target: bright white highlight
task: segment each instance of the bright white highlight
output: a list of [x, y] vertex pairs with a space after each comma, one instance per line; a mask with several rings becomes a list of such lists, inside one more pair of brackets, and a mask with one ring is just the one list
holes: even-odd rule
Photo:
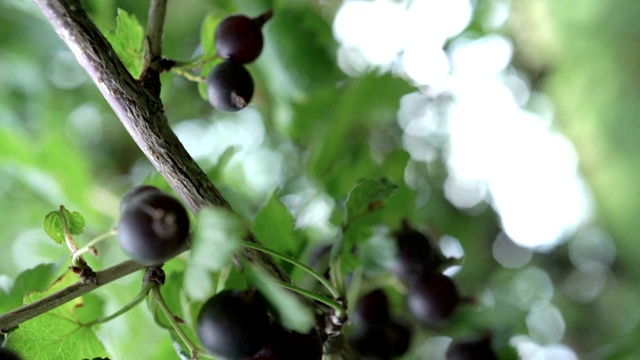
[[[510, 66], [514, 49], [509, 39], [499, 35], [456, 38], [445, 51], [445, 42], [461, 33], [469, 25], [473, 10], [468, 0], [421, 0], [394, 2], [390, 0], [360, 1], [346, 1], [337, 13], [333, 32], [341, 44], [339, 60], [348, 74], [355, 75], [369, 71], [372, 66], [396, 71], [415, 84], [429, 86], [423, 94], [409, 94], [402, 101], [397, 120], [404, 131], [403, 145], [415, 161], [431, 162], [444, 150], [450, 174], [444, 185], [445, 195], [457, 208], [470, 209], [487, 202], [500, 214], [504, 232], [517, 245], [525, 248], [542, 250], [556, 245], [586, 222], [592, 211], [591, 198], [577, 168], [578, 158], [573, 147], [567, 139], [552, 128], [553, 109], [543, 95], [531, 93], [528, 83]], [[453, 99], [446, 107], [436, 101], [439, 94], [446, 94]], [[499, 20], [495, 24], [503, 23], [508, 6], [501, 3]], [[522, 110], [526, 105], [540, 113]]]
[[368, 70], [362, 66], [362, 58], [371, 65], [387, 68], [401, 59], [403, 70], [411, 80], [419, 84], [431, 84], [445, 81], [450, 69], [448, 60], [442, 48], [445, 41], [463, 31], [471, 20], [472, 10], [469, 0], [418, 0], [399, 2], [387, 0], [357, 1], [345, 1], [336, 16], [333, 26], [335, 37], [341, 43], [340, 64], [346, 72], [351, 73], [355, 70], [362, 72]]
[[374, 2], [366, 1], [352, 1], [346, 2], [336, 16], [333, 27], [336, 38], [347, 48], [354, 48], [360, 51], [365, 58], [373, 65], [384, 65], [393, 62], [403, 47], [402, 39], [404, 39], [406, 19], [406, 12], [403, 5], [383, 0]]

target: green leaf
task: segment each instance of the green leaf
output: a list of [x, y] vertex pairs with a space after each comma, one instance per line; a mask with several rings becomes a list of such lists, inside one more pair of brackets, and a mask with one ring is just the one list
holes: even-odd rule
[[[363, 141], [356, 141], [368, 137], [371, 129], [394, 126], [401, 97], [416, 90], [404, 80], [390, 74], [369, 74], [362, 77], [345, 80], [344, 87], [336, 90], [335, 87], [327, 89], [318, 100], [314, 97], [308, 104], [303, 104], [295, 110], [299, 119], [310, 117], [323, 121], [299, 121], [295, 123], [296, 133], [309, 143], [311, 156], [309, 162], [313, 172], [321, 179], [326, 179], [344, 172], [351, 172], [354, 166], [361, 166], [365, 153], [359, 150]], [[353, 158], [350, 154], [355, 150], [361, 153], [360, 157]], [[366, 157], [371, 157], [370, 151], [366, 151]]]
[[[200, 72], [200, 77], [206, 77], [216, 64], [220, 62], [220, 59], [215, 58], [217, 52], [215, 46], [215, 36], [214, 38], [215, 31], [218, 25], [222, 20], [223, 16], [213, 13], [209, 13], [202, 22], [200, 34], [200, 38], [202, 50], [202, 58], [204, 62]], [[198, 83], [198, 91], [203, 100], [208, 100], [205, 83]]]
[[43, 224], [44, 230], [49, 236], [51, 238], [59, 244], [65, 243], [65, 235], [62, 223], [62, 216], [64, 216], [68, 229], [71, 235], [77, 235], [82, 234], [85, 224], [84, 217], [80, 213], [75, 211], [71, 212], [63, 207], [61, 205], [61, 210], [53, 211], [46, 215]]
[[208, 207], [200, 211], [191, 244], [190, 258], [188, 262], [185, 277], [185, 287], [188, 295], [195, 300], [203, 300], [215, 292], [214, 282], [210, 274], [218, 271], [230, 263], [232, 254], [240, 247], [240, 242], [246, 234], [246, 230], [242, 222], [236, 214], [226, 209], [218, 207], [214, 208]]
[[23, 300], [26, 294], [33, 291], [41, 291], [50, 286], [57, 268], [57, 266], [53, 264], [41, 264], [31, 269], [27, 269], [18, 275], [9, 291], [7, 292], [0, 290], [0, 313], [7, 312], [23, 305]]
[[267, 204], [260, 211], [254, 221], [252, 229], [257, 238], [266, 246], [274, 250], [292, 255], [297, 255], [304, 243], [296, 234], [294, 219], [283, 203], [278, 200], [274, 195]]
[[76, 317], [80, 323], [88, 323], [96, 319], [100, 318], [104, 316], [104, 311], [105, 301], [102, 297], [97, 295], [94, 293], [89, 293], [83, 296], [83, 300], [80, 306], [76, 307], [75, 312]]
[[[79, 359], [99, 357], [107, 357], [108, 355], [92, 328], [83, 326], [76, 315], [76, 310], [84, 304], [82, 297], [73, 300], [24, 323], [12, 333], [7, 342], [7, 346], [16, 349], [24, 358], [45, 360], [54, 359]], [[75, 283], [77, 279], [76, 275], [69, 271], [62, 276], [45, 292], [28, 294], [25, 298], [25, 303], [31, 303], [63, 289]]]
[[124, 10], [119, 8], [117, 12], [117, 26], [115, 32], [110, 31], [105, 34], [106, 37], [116, 52], [116, 53], [132, 75], [137, 78], [140, 75], [142, 67], [143, 51], [142, 42], [144, 38], [144, 31], [142, 26], [134, 15], [130, 15]]
[[[331, 27], [310, 5], [296, 4], [296, 6], [282, 6], [275, 9], [273, 18], [266, 23], [263, 29], [265, 36], [265, 48], [263, 54], [264, 61], [260, 62], [269, 68], [263, 70], [267, 73], [272, 87], [285, 96], [312, 92], [325, 84], [330, 83], [339, 75], [335, 61], [335, 42], [333, 38]], [[295, 29], [295, 36], [292, 36], [292, 29]]]
[[379, 179], [367, 179], [357, 184], [351, 191], [348, 196], [345, 204], [347, 212], [347, 221], [349, 222], [376, 207], [376, 203], [389, 197], [397, 190], [398, 186], [385, 178], [381, 178]]
[[215, 40], [214, 34], [217, 27], [223, 18], [222, 16], [215, 13], [209, 13], [202, 22], [200, 36], [201, 45], [203, 53], [202, 56], [203, 59], [208, 59], [213, 57], [216, 55]]
[[345, 206], [347, 214], [346, 225], [343, 233], [337, 244], [333, 247], [331, 257], [331, 264], [341, 258], [343, 272], [347, 273], [353, 270], [362, 264], [361, 259], [356, 255], [357, 251], [356, 246], [360, 245], [373, 236], [374, 228], [381, 223], [384, 215], [382, 205], [379, 203], [394, 194], [398, 187], [386, 178], [368, 179], [360, 182], [351, 190], [345, 202]]
[[306, 333], [315, 325], [315, 320], [311, 309], [304, 304], [291, 292], [277, 285], [276, 280], [256, 265], [245, 262], [245, 274], [248, 279], [265, 297], [273, 307], [277, 313], [281, 324], [287, 328], [302, 333]]
[[387, 271], [396, 259], [396, 244], [389, 232], [389, 229], [383, 226], [378, 226], [373, 229], [373, 234], [364, 243], [359, 246], [357, 255], [363, 267], [363, 270], [366, 276], [374, 277]]

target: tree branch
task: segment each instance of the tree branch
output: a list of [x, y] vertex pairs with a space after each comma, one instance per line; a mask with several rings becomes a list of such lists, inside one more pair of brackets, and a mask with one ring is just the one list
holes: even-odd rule
[[[149, 67], [152, 62], [157, 61], [162, 58], [162, 41], [164, 21], [166, 13], [167, 0], [152, 0], [149, 11], [149, 16], [147, 24], [147, 34], [145, 38], [145, 52], [143, 66], [143, 72]], [[153, 69], [159, 71], [162, 69]]]
[[150, 5], [147, 24], [147, 33], [144, 40], [144, 47], [143, 66], [140, 80], [144, 87], [148, 89], [156, 98], [160, 98], [161, 88], [161, 84], [159, 74], [162, 70], [160, 63], [162, 59], [162, 41], [164, 21], [166, 13], [167, 0], [152, 0]]
[[98, 288], [111, 282], [133, 273], [146, 267], [132, 260], [129, 260], [101, 271], [95, 273], [97, 282], [78, 282], [55, 293], [1, 315], [0, 316], [0, 334], [9, 332], [13, 328], [17, 326], [21, 323], [51, 310]]
[[[159, 97], [159, 87], [147, 86], [157, 81], [159, 86], [159, 73], [150, 65], [144, 70], [145, 77], [139, 81], [134, 79], [120, 60], [111, 46], [82, 7], [79, 0], [34, 0], [55, 31], [71, 50], [80, 64], [94, 82], [133, 139], [150, 161], [195, 215], [203, 206], [219, 206], [230, 208], [229, 204], [189, 154], [170, 128]], [[0, 331], [6, 331], [22, 322], [48, 311], [107, 283], [145, 267], [132, 261], [126, 262], [97, 273], [97, 284], [77, 283], [57, 293], [15, 310], [0, 317]], [[153, 0], [150, 15], [149, 33], [147, 39], [149, 61], [160, 56], [162, 29], [166, 0]], [[289, 277], [269, 255], [246, 247], [241, 254], [247, 261], [258, 264], [275, 277], [285, 282], [290, 282]], [[245, 240], [258, 243], [254, 235], [250, 233]]]

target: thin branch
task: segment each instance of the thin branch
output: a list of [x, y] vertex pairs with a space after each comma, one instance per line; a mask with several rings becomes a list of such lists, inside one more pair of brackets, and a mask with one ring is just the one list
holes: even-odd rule
[[[167, 0], [152, 0], [150, 5], [148, 22], [147, 27], [147, 34], [145, 38], [145, 51], [143, 67], [143, 71], [153, 62], [162, 58], [162, 41], [164, 21], [166, 13]], [[153, 69], [159, 72], [159, 69]]]
[[51, 310], [111, 282], [131, 274], [146, 267], [132, 260], [129, 260], [96, 273], [97, 283], [80, 281], [57, 292], [4, 314], [0, 315], [0, 334], [8, 332], [21, 323]]
[[162, 70], [161, 62], [162, 58], [162, 41], [164, 21], [166, 13], [167, 0], [152, 0], [150, 5], [148, 17], [147, 29], [147, 33], [144, 40], [144, 47], [143, 66], [140, 80], [144, 87], [148, 89], [157, 99], [160, 96], [161, 86], [159, 74]]

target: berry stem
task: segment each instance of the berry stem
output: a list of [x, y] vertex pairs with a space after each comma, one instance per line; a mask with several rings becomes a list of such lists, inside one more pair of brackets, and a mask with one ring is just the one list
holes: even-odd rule
[[206, 79], [200, 76], [194, 74], [181, 67], [177, 66], [179, 67], [172, 67], [170, 71], [176, 73], [176, 74], [181, 76], [190, 81], [195, 82], [202, 83], [206, 83]]
[[322, 303], [329, 306], [334, 309], [337, 316], [341, 318], [345, 317], [346, 313], [345, 309], [340, 302], [334, 300], [322, 295], [281, 281], [274, 281], [277, 285], [300, 294]]
[[152, 286], [150, 290], [152, 294], [157, 302], [161, 310], [167, 319], [178, 336], [183, 342], [191, 352], [191, 359], [198, 359], [198, 355], [209, 358], [214, 358], [207, 355], [205, 351], [197, 347], [184, 331], [176, 320], [174, 315], [166, 303], [160, 291], [160, 285], [157, 283], [148, 283]]
[[[64, 234], [66, 244], [72, 253], [76, 252], [78, 249], [78, 247], [74, 240], [72, 235], [69, 229], [65, 213], [65, 207], [62, 205], [60, 205], [58, 212]], [[76, 262], [72, 262], [72, 265], [77, 266]]]
[[96, 237], [84, 246], [78, 249], [72, 253], [72, 264], [75, 264], [78, 258], [85, 253], [90, 252], [95, 254], [95, 245], [109, 237], [117, 234], [117, 229], [114, 228], [109, 231]]
[[312, 276], [320, 282], [331, 294], [335, 298], [340, 297], [340, 294], [336, 288], [326, 279], [323, 276], [307, 265], [290, 256], [266, 247], [260, 244], [245, 241], [241, 241], [241, 244], [246, 247], [261, 251], [275, 257], [288, 262], [298, 267]]
[[266, 22], [272, 18], [273, 14], [273, 10], [271, 9], [269, 9], [262, 14], [255, 18], [253, 19], [261, 26], [263, 26]]
[[97, 324], [105, 323], [116, 318], [121, 315], [127, 312], [136, 306], [145, 299], [146, 299], [151, 288], [153, 284], [149, 283], [144, 285], [138, 295], [122, 308], [112, 314], [108, 316], [96, 319], [84, 325], [87, 326], [93, 326]]

